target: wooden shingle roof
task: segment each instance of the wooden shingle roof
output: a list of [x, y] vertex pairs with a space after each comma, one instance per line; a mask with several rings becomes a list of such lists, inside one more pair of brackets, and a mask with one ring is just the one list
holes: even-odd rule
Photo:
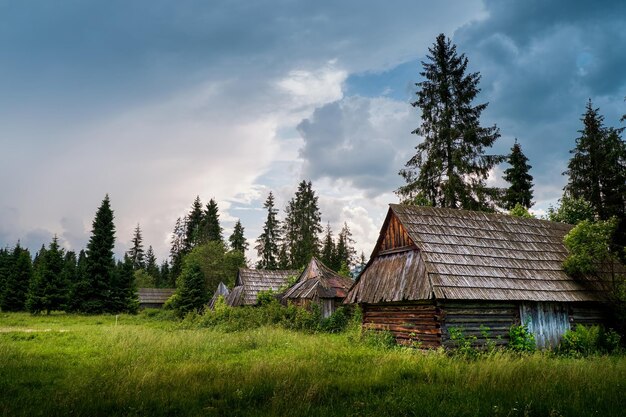
[[296, 270], [263, 270], [240, 268], [236, 280], [235, 286], [227, 299], [228, 304], [232, 306], [247, 305], [255, 305], [257, 302], [257, 296], [260, 291], [264, 291], [271, 290], [276, 291], [286, 284], [290, 276], [297, 276], [300, 272]]
[[[397, 205], [392, 203], [371, 260], [359, 277], [348, 295], [346, 302], [378, 302], [429, 299], [554, 301], [566, 302], [579, 301], [598, 301], [604, 299], [601, 281], [591, 279], [585, 284], [567, 275], [561, 266], [568, 253], [562, 240], [572, 227], [566, 224], [499, 214], [450, 209]], [[396, 250], [389, 250], [391, 240], [387, 232], [394, 224], [402, 230], [394, 235], [411, 244]], [[401, 238], [404, 232], [410, 239]]]
[[138, 299], [140, 304], [163, 304], [175, 293], [176, 289], [174, 288], [138, 288]]
[[353, 283], [351, 279], [340, 275], [326, 266], [321, 261], [314, 257], [312, 258], [307, 267], [300, 276], [297, 282], [285, 292], [283, 299], [295, 299], [299, 298], [306, 299], [333, 298], [338, 298], [343, 299], [347, 294], [347, 292]]

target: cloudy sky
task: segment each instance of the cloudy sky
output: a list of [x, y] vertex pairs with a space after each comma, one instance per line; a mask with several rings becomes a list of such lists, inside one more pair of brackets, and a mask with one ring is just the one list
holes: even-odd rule
[[[469, 58], [470, 70], [482, 73], [480, 101], [490, 102], [481, 122], [500, 126], [502, 136], [494, 150], [506, 154], [517, 137], [534, 168], [536, 212], [541, 213], [558, 199], [566, 179], [562, 177], [588, 98], [599, 107], [607, 125], [620, 126], [619, 116], [626, 112], [626, 3], [622, 1], [395, 1], [313, 1], [277, 0], [241, 1], [90, 0], [0, 0], [0, 246], [13, 246], [18, 239], [33, 250], [56, 234], [66, 248], [81, 249], [88, 239], [94, 214], [107, 192], [115, 212], [118, 255], [127, 250], [135, 224], [140, 223], [146, 245], [153, 245], [160, 261], [168, 254], [170, 232], [177, 217], [184, 215], [195, 197], [217, 199], [227, 237], [236, 219], [241, 219], [252, 247], [266, 215], [261, 206], [270, 190], [275, 191], [280, 212], [302, 179], [311, 179], [320, 201], [323, 218], [336, 232], [345, 221], [352, 229], [359, 251], [371, 252], [389, 203], [398, 202], [393, 192], [402, 183], [398, 173], [420, 139], [409, 132], [420, 124], [420, 113], [410, 106], [422, 61], [438, 33], [446, 33]], [[492, 181], [500, 184], [502, 167], [494, 173]]]

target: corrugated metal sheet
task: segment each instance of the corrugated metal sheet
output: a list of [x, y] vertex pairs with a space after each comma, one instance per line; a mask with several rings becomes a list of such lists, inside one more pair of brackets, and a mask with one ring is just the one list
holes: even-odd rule
[[174, 288], [138, 288], [138, 298], [140, 306], [147, 305], [162, 305], [175, 293], [176, 289]]
[[274, 270], [276, 271], [240, 268], [237, 277], [235, 287], [228, 298], [228, 304], [232, 306], [245, 305], [255, 305], [257, 302], [257, 296], [260, 291], [264, 291], [271, 290], [276, 291], [285, 284], [290, 276], [297, 276], [300, 272], [296, 270]]
[[319, 299], [338, 298], [343, 299], [346, 295], [353, 282], [350, 278], [344, 277], [329, 268], [316, 258], [312, 258], [307, 267], [300, 276], [297, 282], [285, 292], [282, 299], [296, 299], [300, 298], [307, 299]]
[[[562, 239], [572, 226], [565, 224], [498, 214], [439, 208], [408, 206], [392, 204], [371, 260], [349, 293], [346, 302], [372, 303], [386, 301], [419, 300], [431, 298], [457, 300], [500, 300], [576, 302], [581, 301], [603, 301], [607, 283], [589, 276], [584, 283], [569, 276], [563, 271], [562, 264], [568, 253]], [[382, 250], [388, 250], [391, 232], [408, 234], [415, 246], [412, 250], [386, 256]], [[401, 231], [391, 230], [390, 225], [401, 224]]]

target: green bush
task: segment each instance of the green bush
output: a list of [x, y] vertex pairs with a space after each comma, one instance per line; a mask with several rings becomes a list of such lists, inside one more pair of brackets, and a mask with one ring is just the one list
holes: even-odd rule
[[453, 353], [463, 356], [470, 357], [474, 357], [478, 356], [478, 351], [476, 347], [477, 337], [472, 335], [472, 336], [465, 335], [463, 327], [450, 327], [449, 329], [450, 339], [453, 343], [455, 349]]
[[527, 324], [520, 325], [513, 325], [509, 330], [509, 342], [507, 348], [515, 352], [534, 352], [536, 349], [536, 343], [534, 335], [529, 330]]
[[608, 354], [620, 352], [620, 335], [611, 329], [605, 331], [600, 325], [586, 326], [578, 324], [574, 330], [568, 330], [564, 335], [557, 349], [557, 353], [568, 356], [579, 357], [601, 354]]
[[381, 330], [369, 328], [366, 327], [361, 333], [360, 340], [363, 344], [371, 347], [383, 349], [390, 349], [396, 347], [397, 343], [395, 338], [391, 332], [387, 330]]

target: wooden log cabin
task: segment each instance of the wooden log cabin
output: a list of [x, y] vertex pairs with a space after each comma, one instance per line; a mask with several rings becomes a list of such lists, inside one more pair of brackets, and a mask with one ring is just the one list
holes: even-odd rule
[[230, 293], [226, 299], [227, 304], [232, 307], [247, 305], [256, 305], [259, 291], [269, 291], [267, 290], [277, 291], [287, 283], [289, 277], [298, 276], [299, 270], [262, 270], [243, 268], [239, 268], [234, 288]]
[[282, 298], [284, 302], [290, 303], [304, 307], [308, 307], [314, 303], [320, 306], [321, 313], [323, 318], [329, 317], [342, 303], [353, 283], [352, 279], [340, 275], [326, 266], [318, 259], [313, 257], [305, 269], [299, 277], [297, 282], [286, 291]]
[[370, 260], [355, 282], [344, 302], [357, 303], [362, 307], [364, 326], [391, 331], [399, 343], [416, 342], [427, 348], [452, 345], [450, 329], [459, 328], [465, 336], [476, 336], [478, 344], [486, 342], [484, 329], [488, 328], [488, 337], [503, 344], [508, 342], [510, 326], [525, 322], [535, 337], [538, 347], [556, 346], [563, 333], [577, 324], [605, 324], [608, 316], [606, 305], [607, 283], [599, 279], [587, 278], [584, 282], [574, 279], [563, 271], [562, 264], [568, 253], [562, 240], [572, 226], [543, 220], [515, 217], [507, 215], [439, 208], [391, 205]]

